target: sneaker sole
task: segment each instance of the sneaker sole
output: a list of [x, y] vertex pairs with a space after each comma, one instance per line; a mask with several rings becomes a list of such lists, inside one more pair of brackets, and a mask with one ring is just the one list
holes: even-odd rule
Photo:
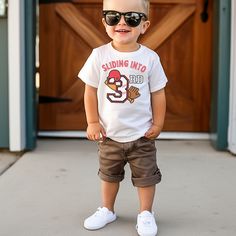
[[139, 236], [156, 236], [158, 232], [158, 231], [152, 234], [140, 234], [138, 231], [138, 227], [136, 225], [136, 229]]
[[95, 231], [103, 228], [109, 224], [112, 223], [117, 220], [117, 217], [115, 217], [115, 218], [108, 222], [103, 226], [99, 227], [86, 227], [84, 224], [84, 227], [86, 230]]

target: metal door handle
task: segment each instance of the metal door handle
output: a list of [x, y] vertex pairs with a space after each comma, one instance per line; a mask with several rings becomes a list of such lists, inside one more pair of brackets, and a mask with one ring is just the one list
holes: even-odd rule
[[72, 102], [72, 99], [68, 98], [57, 97], [47, 96], [39, 96], [39, 102], [40, 104], [47, 103], [61, 103], [68, 102]]
[[203, 23], [207, 22], [208, 18], [208, 10], [209, 0], [204, 0], [203, 12], [201, 14], [201, 18], [202, 22], [205, 22]]

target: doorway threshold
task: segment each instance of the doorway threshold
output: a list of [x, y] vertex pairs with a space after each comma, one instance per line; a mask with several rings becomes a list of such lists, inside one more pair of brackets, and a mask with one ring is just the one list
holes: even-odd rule
[[[174, 140], [210, 140], [210, 133], [194, 132], [162, 132], [158, 138], [160, 140], [169, 140], [167, 139]], [[84, 131], [39, 131], [38, 133], [38, 137], [45, 138], [86, 138], [86, 132]]]

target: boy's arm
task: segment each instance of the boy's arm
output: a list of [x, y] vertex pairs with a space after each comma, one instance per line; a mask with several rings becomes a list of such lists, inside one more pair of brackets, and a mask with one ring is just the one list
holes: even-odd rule
[[152, 113], [153, 115], [153, 123], [149, 130], [145, 133], [145, 137], [149, 138], [150, 139], [154, 139], [159, 136], [160, 133], [163, 127], [164, 123], [166, 108], [166, 103], [165, 92], [164, 88], [160, 90], [152, 93], [151, 94]]
[[86, 84], [85, 87], [84, 100], [86, 116], [88, 126], [87, 129], [87, 135], [88, 139], [93, 140], [98, 140], [100, 139], [100, 135], [101, 133], [104, 138], [106, 136], [104, 128], [102, 126], [99, 121], [98, 107], [97, 94], [97, 89], [93, 87]]

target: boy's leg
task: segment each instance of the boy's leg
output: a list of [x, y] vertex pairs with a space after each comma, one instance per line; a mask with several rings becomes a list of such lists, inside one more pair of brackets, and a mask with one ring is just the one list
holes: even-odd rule
[[154, 215], [152, 212], [152, 207], [154, 199], [155, 191], [155, 185], [151, 185], [153, 186], [145, 187], [138, 187], [138, 193], [140, 201], [140, 212], [137, 217], [137, 224], [136, 228], [137, 228], [138, 235], [152, 235], [152, 236], [156, 235], [158, 230], [155, 219]]
[[119, 182], [107, 182], [102, 180], [101, 183], [101, 187], [102, 199], [103, 207], [105, 207], [109, 209], [110, 211], [114, 212], [114, 206], [116, 198], [119, 188]]
[[108, 224], [116, 220], [117, 216], [114, 212], [114, 205], [117, 193], [119, 189], [119, 182], [117, 183], [113, 183], [107, 182], [102, 180], [101, 185], [102, 198], [102, 202], [103, 206], [98, 208], [96, 212], [85, 220], [84, 223], [84, 227], [89, 230], [96, 230], [102, 228]]
[[138, 192], [140, 204], [140, 212], [147, 210], [148, 211], [152, 212], [152, 207], [154, 199], [155, 193], [155, 185], [151, 186], [145, 187], [138, 187]]

